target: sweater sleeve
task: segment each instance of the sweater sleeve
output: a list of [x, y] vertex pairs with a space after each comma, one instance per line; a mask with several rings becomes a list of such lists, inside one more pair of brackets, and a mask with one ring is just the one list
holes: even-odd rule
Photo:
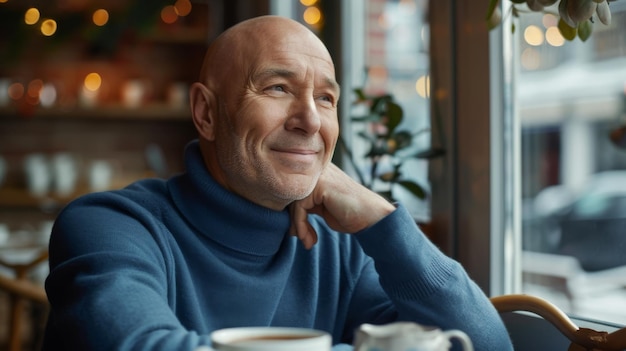
[[496, 350], [501, 351], [513, 349], [508, 333], [498, 313], [482, 290], [473, 282], [459, 263], [443, 254], [419, 229], [407, 210], [400, 204], [395, 211], [373, 226], [355, 234], [365, 253], [373, 259], [375, 270], [363, 271], [364, 275], [378, 275], [380, 284], [395, 308], [386, 313], [397, 315], [390, 317], [438, 327], [445, 330], [452, 329], [460, 329], [469, 335], [476, 350]]
[[208, 337], [185, 329], [168, 306], [168, 278], [163, 257], [158, 254], [162, 251], [149, 229], [158, 224], [133, 219], [119, 210], [82, 201], [80, 205], [67, 208], [57, 218], [50, 241], [50, 264], [51, 272], [46, 282], [46, 290], [52, 307], [46, 332], [43, 350], [103, 350], [193, 350], [200, 345], [209, 345]]

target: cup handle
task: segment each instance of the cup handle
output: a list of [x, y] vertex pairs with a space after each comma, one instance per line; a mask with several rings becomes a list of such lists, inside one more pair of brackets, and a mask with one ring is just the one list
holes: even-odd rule
[[459, 330], [449, 330], [443, 332], [444, 336], [445, 336], [449, 339], [456, 338], [461, 342], [464, 351], [474, 351], [473, 345], [470, 339], [467, 335], [467, 334]]

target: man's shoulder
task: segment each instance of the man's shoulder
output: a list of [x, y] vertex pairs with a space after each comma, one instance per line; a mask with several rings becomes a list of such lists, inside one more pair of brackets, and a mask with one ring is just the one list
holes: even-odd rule
[[129, 210], [133, 208], [138, 209], [143, 209], [152, 212], [160, 208], [169, 206], [168, 193], [165, 179], [148, 178], [133, 182], [122, 188], [102, 191], [92, 192], [82, 195], [71, 201], [65, 208], [63, 212], [80, 208], [86, 208], [97, 209], [95, 208], [124, 209]]

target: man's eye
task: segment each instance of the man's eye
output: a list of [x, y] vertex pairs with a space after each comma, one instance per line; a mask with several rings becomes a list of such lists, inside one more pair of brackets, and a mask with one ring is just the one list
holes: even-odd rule
[[323, 102], [332, 104], [334, 103], [334, 99], [332, 96], [324, 95], [323, 95], [318, 97], [318, 100], [323, 101]]
[[284, 86], [280, 85], [274, 85], [276, 86], [271, 86], [269, 89], [273, 91], [284, 92], [285, 92], [285, 90]]

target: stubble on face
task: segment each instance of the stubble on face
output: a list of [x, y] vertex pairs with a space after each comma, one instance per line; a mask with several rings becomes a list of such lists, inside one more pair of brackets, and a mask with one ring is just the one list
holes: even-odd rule
[[[324, 110], [324, 121], [321, 130], [298, 131], [290, 127], [288, 120], [294, 114], [282, 101], [287, 101], [264, 90], [268, 85], [254, 87], [255, 79], [261, 70], [267, 72], [272, 76], [282, 76], [288, 83], [303, 90], [294, 94], [301, 100], [291, 107], [302, 110], [304, 96], [310, 93], [312, 79], [318, 79], [314, 91], [319, 92], [331, 86], [334, 104], [338, 98], [338, 86], [334, 80], [334, 68], [329, 54], [321, 42], [310, 31], [294, 21], [269, 16], [249, 21], [228, 31], [208, 52], [203, 73], [206, 78], [206, 85], [213, 93], [216, 99], [213, 108], [216, 115], [214, 119], [216, 134], [207, 146], [205, 162], [216, 181], [227, 189], [258, 204], [281, 211], [290, 203], [304, 198], [312, 193], [324, 169], [330, 161], [337, 135], [336, 107]], [[299, 150], [316, 151], [315, 155], [298, 155]], [[274, 42], [271, 48], [261, 43]]]
[[[261, 154], [264, 150], [253, 140], [247, 140], [238, 133], [233, 121], [238, 118], [245, 118], [245, 116], [230, 115], [224, 102], [220, 100], [218, 113], [220, 117], [222, 137], [217, 140], [216, 145], [220, 165], [228, 180], [228, 184], [238, 184], [240, 189], [230, 189], [248, 198], [261, 199], [261, 202], [280, 203], [283, 208], [293, 201], [302, 199], [311, 194], [321, 174], [322, 168], [314, 175], [307, 174], [309, 166], [304, 166], [300, 169], [292, 164], [283, 165], [291, 170], [290, 175], [276, 168], [274, 164], [267, 161], [267, 156]], [[283, 139], [278, 142], [286, 145], [293, 142]], [[315, 142], [317, 148], [321, 148], [323, 153], [323, 143]]]

